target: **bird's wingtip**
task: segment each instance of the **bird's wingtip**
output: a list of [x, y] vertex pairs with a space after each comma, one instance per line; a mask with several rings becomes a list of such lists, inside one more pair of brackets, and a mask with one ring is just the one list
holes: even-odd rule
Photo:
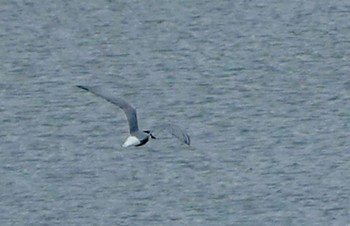
[[76, 87], [84, 90], [89, 90], [88, 87], [81, 85], [76, 85]]

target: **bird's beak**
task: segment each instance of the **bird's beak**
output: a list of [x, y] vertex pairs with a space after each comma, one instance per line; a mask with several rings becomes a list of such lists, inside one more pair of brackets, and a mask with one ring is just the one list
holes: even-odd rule
[[151, 132], [152, 131], [146, 130], [144, 132], [149, 134], [152, 139], [158, 139], [154, 136], [153, 135]]

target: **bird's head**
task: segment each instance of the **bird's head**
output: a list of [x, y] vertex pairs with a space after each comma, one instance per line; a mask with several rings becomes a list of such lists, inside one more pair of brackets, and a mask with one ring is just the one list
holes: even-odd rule
[[152, 135], [154, 134], [151, 133], [151, 131], [147, 130], [142, 131], [146, 133], [153, 139], [156, 139], [156, 137]]

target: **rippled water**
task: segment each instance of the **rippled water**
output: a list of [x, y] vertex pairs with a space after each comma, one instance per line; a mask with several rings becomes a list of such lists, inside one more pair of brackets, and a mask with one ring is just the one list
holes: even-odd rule
[[[11, 225], [345, 225], [350, 224], [350, 161], [349, 142], [350, 116], [349, 38], [350, 4], [346, 1], [282, 1], [270, 0], [259, 3], [255, 1], [90, 1], [56, 1], [11, 0], [0, 3], [0, 116], [0, 225]], [[138, 110], [140, 126], [145, 129], [161, 122], [172, 122], [186, 128], [191, 136], [193, 148], [186, 147], [168, 136], [138, 148], [122, 149], [122, 144], [127, 135], [126, 123], [122, 111], [106, 102], [76, 88], [77, 84], [106, 87], [113, 95], [126, 97]]]

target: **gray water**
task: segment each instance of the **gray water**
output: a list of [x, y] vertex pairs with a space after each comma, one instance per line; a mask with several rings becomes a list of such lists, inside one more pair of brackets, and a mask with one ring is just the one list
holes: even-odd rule
[[[331, 1], [197, 1], [83, 1], [73, 0], [65, 1], [3, 0], [0, 4], [0, 225], [279, 225], [350, 225], [350, 219], [350, 72], [350, 3], [346, 0]], [[122, 110], [88, 93], [76, 88], [77, 84], [103, 87], [114, 95], [126, 97], [138, 110], [140, 126], [146, 129], [157, 123], [173, 122], [186, 129], [191, 136], [192, 149], [166, 135], [141, 147], [124, 149], [120, 146], [127, 136], [127, 127]]]

